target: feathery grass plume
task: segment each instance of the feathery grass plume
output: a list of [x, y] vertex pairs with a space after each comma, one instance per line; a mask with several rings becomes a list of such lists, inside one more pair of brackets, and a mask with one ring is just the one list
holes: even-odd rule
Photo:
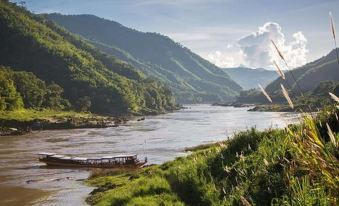
[[242, 196], [241, 195], [240, 199], [243, 205], [246, 206], [252, 206], [247, 199]]
[[301, 88], [298, 83], [294, 75], [292, 70], [290, 70], [286, 60], [285, 59], [282, 53], [279, 49], [278, 47], [272, 39], [271, 41], [272, 43], [280, 57], [284, 62], [286, 66], [288, 71], [289, 71], [289, 73], [292, 77], [302, 97], [304, 97], [304, 95], [301, 89]]
[[278, 47], [272, 39], [271, 41], [277, 52], [280, 57], [285, 63], [287, 66], [287, 63], [282, 53], [279, 49]]
[[284, 97], [285, 97], [289, 104], [292, 109], [294, 108], [293, 102], [292, 102], [291, 98], [290, 98], [288, 93], [284, 86], [281, 84], [280, 83], [281, 86]]
[[222, 142], [218, 142], [218, 145], [221, 147], [225, 147], [225, 144]]
[[339, 55], [337, 50], [336, 35], [335, 26], [332, 14], [333, 13], [329, 12], [331, 27], [331, 29], [334, 41], [335, 48], [337, 59], [338, 65], [339, 63]]
[[259, 84], [258, 85], [261, 90], [261, 91], [268, 100], [268, 101], [272, 103], [272, 100], [268, 94], [263, 87]]
[[329, 94], [333, 100], [337, 102], [338, 104], [339, 102], [339, 98], [334, 94], [330, 92], [329, 93]]
[[227, 194], [225, 188], [223, 186], [222, 190], [224, 194]]
[[281, 77], [281, 78], [285, 80], [285, 75], [282, 71], [278, 64], [277, 65], [276, 61], [273, 61], [274, 64], [277, 70], [277, 72]]
[[269, 163], [264, 157], [264, 160], [263, 160], [266, 167], [270, 166], [269, 165]]
[[332, 35], [333, 35], [334, 40], [336, 40], [336, 35], [334, 22], [332, 14], [332, 12], [329, 12], [331, 24]]
[[337, 147], [336, 139], [335, 136], [332, 131], [329, 125], [328, 124], [327, 122], [326, 124], [327, 128], [327, 132], [330, 138], [330, 140], [333, 144], [333, 145]]

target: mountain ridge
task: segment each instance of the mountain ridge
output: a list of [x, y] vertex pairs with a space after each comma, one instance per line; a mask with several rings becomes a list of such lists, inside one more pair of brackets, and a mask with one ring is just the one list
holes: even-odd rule
[[136, 67], [148, 76], [156, 78], [168, 85], [174, 92], [179, 102], [209, 102], [231, 100], [242, 88], [219, 68], [206, 60], [195, 54], [190, 50], [173, 41], [169, 37], [153, 32], [142, 32], [126, 27], [119, 23], [92, 15], [85, 14], [83, 15], [63, 15], [54, 13], [52, 14], [44, 14], [45, 17], [64, 27], [68, 30], [85, 38], [103, 51], [114, 56], [118, 56], [125, 61]]
[[[289, 85], [291, 88], [287, 88], [297, 93], [299, 92], [298, 86], [301, 88], [302, 92], [306, 92], [315, 89], [318, 84], [324, 81], [339, 81], [339, 66], [336, 57], [335, 50], [333, 49], [326, 55], [316, 60], [306, 64], [302, 66], [289, 71], [285, 72], [286, 80], [283, 80], [280, 76], [274, 81], [267, 85], [266, 90], [271, 93], [276, 93], [280, 88], [280, 84]], [[298, 82], [298, 85], [295, 82], [292, 74]]]
[[145, 78], [141, 72], [137, 71], [130, 65], [100, 51], [77, 36], [75, 36], [62, 28], [48, 22], [40, 16], [33, 14], [21, 7], [15, 5], [6, 1], [0, 1], [0, 65], [7, 66], [19, 70], [31, 72], [41, 79], [48, 83], [55, 82], [63, 88], [65, 96], [74, 106], [79, 99], [87, 99], [91, 102], [90, 111], [103, 114], [117, 114], [157, 112], [163, 112], [175, 107], [173, 97], [168, 89], [158, 82]]
[[[328, 92], [331, 92], [336, 95], [339, 95], [339, 66], [334, 48], [326, 55], [314, 61], [289, 71], [284, 71], [285, 75], [285, 79], [282, 79], [280, 76], [275, 80], [266, 86], [265, 90], [274, 102], [279, 104], [287, 102], [282, 92], [281, 85], [283, 85], [288, 90], [289, 96], [301, 105], [306, 105], [310, 106], [312, 104], [314, 108], [321, 107], [326, 104], [330, 104]], [[237, 98], [237, 103], [244, 103], [267, 104], [268, 102], [260, 90], [251, 89], [251, 90], [242, 91]], [[298, 83], [297, 84], [294, 80], [295, 78]]]

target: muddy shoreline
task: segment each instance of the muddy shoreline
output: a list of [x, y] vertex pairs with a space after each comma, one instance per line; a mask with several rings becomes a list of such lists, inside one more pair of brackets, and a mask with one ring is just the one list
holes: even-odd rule
[[158, 115], [175, 112], [187, 108], [182, 106], [177, 106], [177, 108], [162, 112], [149, 112], [142, 114], [134, 114], [119, 116], [101, 116], [93, 114], [92, 116], [86, 117], [74, 117], [70, 116], [45, 119], [40, 119], [38, 118], [30, 120], [3, 119], [2, 120], [0, 116], [0, 136], [15, 136], [27, 134], [33, 131], [51, 130], [70, 129], [102, 128], [117, 127], [120, 125], [124, 124], [130, 120], [135, 119], [138, 121], [142, 121], [146, 119], [146, 116], [151, 116]]
[[0, 119], [0, 136], [11, 136], [22, 135], [27, 134], [33, 131], [49, 130], [68, 129], [94, 128], [100, 128], [117, 127], [121, 124], [125, 123], [132, 117], [102, 117], [98, 118], [94, 117], [88, 118], [77, 118], [67, 117], [69, 118], [55, 119], [48, 120], [46, 119], [36, 119], [28, 121], [8, 120]]
[[[27, 203], [31, 205], [33, 205], [36, 201], [47, 198], [50, 194], [50, 192], [45, 190], [29, 188], [17, 186], [12, 186], [2, 185], [0, 188], [0, 199], [2, 200], [3, 204], [3, 205], [10, 206], [15, 206], [22, 205], [22, 203]], [[17, 194], [14, 198], [12, 194]]]

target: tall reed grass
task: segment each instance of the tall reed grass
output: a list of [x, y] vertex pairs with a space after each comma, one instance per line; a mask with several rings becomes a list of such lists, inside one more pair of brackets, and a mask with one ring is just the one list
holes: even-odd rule
[[277, 72], [282, 79], [285, 80], [286, 78], [285, 79], [285, 74], [284, 73], [280, 67], [277, 63], [278, 62], [274, 61], [273, 62], [277, 70]]
[[[288, 64], [283, 54], [280, 50], [276, 44], [272, 39], [271, 42], [276, 51], [285, 64], [286, 68], [288, 71], [288, 72], [291, 76], [297, 88], [297, 89], [302, 97], [304, 97], [303, 91], [302, 90], [298, 82], [293, 73], [292, 69], [290, 69]], [[292, 90], [293, 88], [291, 87], [290, 89]], [[280, 70], [280, 67], [276, 67], [279, 68]]]
[[337, 46], [336, 35], [335, 24], [333, 19], [332, 12], [329, 12], [330, 20], [330, 24], [333, 38], [334, 42], [335, 50], [338, 64], [339, 66], [339, 56]]
[[[290, 165], [289, 171], [286, 175], [287, 182], [290, 182], [292, 191], [296, 196], [290, 199], [293, 205], [308, 205], [313, 204], [311, 199], [321, 199], [321, 203], [325, 205], [336, 204], [338, 200], [336, 197], [339, 193], [339, 170], [338, 153], [332, 151], [338, 151], [338, 139], [339, 135], [333, 132], [329, 122], [325, 122], [327, 134], [321, 133], [318, 129], [323, 127], [321, 122], [317, 125], [317, 120], [313, 117], [311, 113], [304, 112], [300, 124], [302, 126], [292, 129], [288, 128], [289, 137], [288, 141], [297, 158], [294, 160], [294, 164]], [[337, 107], [338, 109], [339, 98], [334, 94], [329, 92], [330, 97], [334, 100], [335, 108], [335, 124], [331, 124], [338, 128]], [[330, 12], [331, 26], [331, 30], [335, 44], [335, 49], [338, 62], [339, 65], [339, 58], [337, 49], [335, 28], [332, 15]], [[283, 84], [281, 84], [282, 93], [292, 109], [294, 107], [293, 102]], [[288, 64], [282, 53], [273, 40], [272, 43], [275, 49], [288, 68]], [[300, 178], [296, 177], [293, 177], [296, 171], [300, 170], [301, 167], [307, 175]], [[317, 190], [322, 192], [320, 198], [313, 194], [309, 188], [317, 188]], [[296, 79], [295, 79], [292, 71], [289, 71], [302, 96], [303, 94]], [[282, 74], [280, 68], [274, 60], [274, 63], [282, 79], [286, 80]], [[330, 198], [326, 197], [325, 193], [330, 194]], [[326, 193], [323, 188], [328, 188]], [[326, 140], [328, 136], [329, 141]]]
[[271, 98], [262, 86], [260, 84], [258, 85], [261, 91], [267, 99], [268, 101], [272, 103], [272, 99]]
[[288, 92], [287, 91], [283, 85], [284, 84], [280, 84], [281, 86], [282, 92], [290, 107], [293, 109], [294, 107], [293, 103], [290, 97], [289, 96]]

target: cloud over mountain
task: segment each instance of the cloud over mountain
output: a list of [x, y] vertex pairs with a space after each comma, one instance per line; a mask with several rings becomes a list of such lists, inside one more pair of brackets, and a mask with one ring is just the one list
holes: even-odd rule
[[297, 32], [292, 35], [292, 41], [287, 41], [280, 25], [276, 23], [272, 22], [266, 22], [263, 26], [259, 27], [256, 32], [242, 38], [237, 42], [239, 47], [244, 55], [244, 64], [253, 67], [267, 67], [271, 66], [273, 60], [279, 60], [277, 53], [272, 45], [271, 40], [275, 42], [281, 51], [284, 55], [290, 67], [295, 67], [300, 66], [306, 63], [306, 56], [308, 51], [306, 48], [307, 42], [306, 38], [301, 31]]
[[[287, 61], [289, 66], [292, 68], [304, 65], [307, 61], [307, 55], [308, 51], [306, 47], [307, 45], [307, 40], [303, 33], [299, 31], [293, 34], [289, 42], [282, 30], [282, 28], [278, 23], [268, 22], [259, 27], [257, 31], [245, 36], [232, 44], [226, 43], [223, 50], [219, 50], [212, 52], [204, 57], [220, 67], [233, 67], [241, 65], [254, 68], [273, 68], [273, 60], [279, 62], [280, 59], [276, 51], [271, 42], [272, 39], [277, 45], [283, 54]], [[285, 65], [281, 64], [283, 70]]]
[[235, 63], [234, 62], [234, 58], [223, 53], [219, 51], [214, 52], [216, 53], [212, 53], [208, 54], [207, 59], [212, 62], [216, 65], [223, 68], [233, 67]]

